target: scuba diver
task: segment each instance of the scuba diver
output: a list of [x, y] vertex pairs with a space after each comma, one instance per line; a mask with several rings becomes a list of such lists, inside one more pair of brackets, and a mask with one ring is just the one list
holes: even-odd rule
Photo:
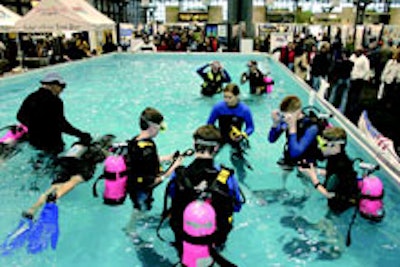
[[[273, 122], [272, 126], [270, 130], [268, 139], [270, 143], [275, 143], [284, 132], [286, 135], [287, 141], [284, 148], [283, 157], [276, 163], [282, 168], [283, 172], [282, 176], [283, 180], [283, 187], [285, 187], [288, 175], [298, 166], [305, 168], [316, 165], [317, 159], [321, 158], [321, 154], [318, 149], [317, 137], [326, 126], [326, 121], [317, 119], [319, 118], [313, 113], [308, 116], [303, 112], [301, 100], [297, 96], [289, 95], [282, 100], [280, 106], [280, 110], [276, 110], [272, 111], [271, 115]], [[312, 180], [317, 189], [327, 198], [331, 198], [332, 194], [330, 193], [317, 182]]]
[[64, 143], [62, 139], [62, 133], [64, 133], [78, 137], [80, 141], [86, 144], [90, 144], [91, 138], [90, 134], [77, 129], [68, 122], [64, 115], [64, 105], [60, 95], [66, 87], [66, 83], [62, 77], [57, 73], [49, 73], [40, 81], [41, 86], [38, 90], [30, 94], [23, 102], [17, 114], [17, 119], [29, 129], [28, 140], [31, 145], [37, 149], [52, 155], [56, 155], [64, 150]]
[[[243, 181], [246, 175], [245, 167], [252, 169], [250, 163], [245, 159], [244, 155], [249, 147], [249, 142], [248, 138], [254, 131], [254, 125], [251, 110], [247, 105], [240, 101], [239, 95], [240, 93], [240, 89], [236, 84], [230, 83], [223, 89], [224, 100], [214, 105], [214, 106], [208, 119], [207, 124], [212, 124], [213, 126], [217, 120], [219, 129], [220, 128], [222, 136], [222, 145], [228, 143], [231, 147], [231, 160], [237, 171], [240, 182]], [[242, 131], [243, 123], [245, 127], [244, 131]]]
[[[203, 245], [208, 247], [212, 258], [217, 262], [222, 260], [216, 251], [224, 248], [229, 233], [232, 229], [233, 225], [233, 213], [240, 211], [245, 200], [241, 192], [233, 171], [223, 166], [219, 166], [215, 164], [214, 159], [222, 143], [222, 137], [220, 131], [213, 125], [205, 125], [198, 128], [193, 134], [195, 155], [194, 161], [186, 167], [181, 166], [177, 168], [171, 177], [167, 187], [164, 202], [164, 209], [162, 215], [162, 219], [158, 228], [159, 230], [164, 220], [168, 218], [172, 230], [175, 236], [175, 241], [173, 244], [177, 250], [180, 259], [195, 257], [198, 248], [189, 249], [185, 250], [185, 242], [194, 245]], [[210, 234], [205, 236], [201, 229], [188, 229], [187, 225], [184, 225], [183, 220], [188, 219], [196, 220], [195, 225], [207, 217], [214, 221], [212, 214], [200, 216], [196, 216], [193, 212], [198, 212], [204, 208], [210, 212], [215, 212], [216, 223], [216, 227]], [[171, 199], [171, 207], [167, 209], [167, 199], [168, 195]], [[189, 208], [192, 204], [196, 206], [189, 214]], [[205, 207], [206, 203], [210, 204], [212, 207]]]
[[318, 146], [326, 162], [326, 169], [319, 169], [311, 173], [307, 169], [308, 175], [315, 175], [320, 174], [326, 177], [325, 181], [323, 185], [328, 191], [334, 193], [334, 197], [328, 199], [328, 206], [332, 213], [339, 214], [356, 205], [359, 192], [357, 177], [357, 173], [353, 167], [354, 162], [348, 155], [345, 150], [347, 142], [347, 135], [344, 129], [337, 127], [332, 127], [324, 130], [321, 136], [318, 137]]
[[258, 65], [256, 61], [252, 60], [250, 61], [249, 61], [247, 65], [248, 69], [248, 72], [244, 72], [241, 76], [241, 84], [243, 84], [248, 81], [249, 81], [250, 90], [250, 94], [253, 94], [260, 95], [267, 92], [266, 86], [269, 86], [274, 84], [274, 82], [270, 79], [269, 79], [267, 84], [265, 77], [266, 77], [257, 66]]
[[[38, 253], [46, 249], [50, 242], [53, 249], [57, 248], [56, 247], [58, 236], [58, 208], [55, 202], [62, 197], [74, 189], [80, 183], [86, 182], [92, 178], [97, 164], [103, 161], [108, 153], [108, 149], [112, 146], [112, 142], [115, 137], [112, 135], [105, 135], [94, 141], [89, 145], [78, 143], [73, 144], [71, 148], [64, 154], [56, 159], [56, 176], [52, 183], [51, 187], [42, 194], [36, 202], [28, 209], [22, 213], [22, 218], [16, 230], [11, 233], [0, 247], [0, 252], [5, 255], [10, 254], [16, 249], [23, 246], [27, 242], [27, 249], [29, 253], [34, 254]], [[38, 219], [34, 220], [35, 213], [44, 205]]]
[[[365, 199], [369, 201], [378, 201], [382, 199], [383, 193], [378, 193], [373, 196], [366, 196], [373, 193], [382, 191], [382, 184], [369, 175], [379, 167], [378, 165], [365, 166], [368, 164], [359, 163], [361, 169], [368, 169], [364, 175], [359, 176], [353, 164], [359, 159], [353, 160], [348, 156], [345, 149], [347, 142], [347, 135], [344, 129], [337, 127], [332, 127], [324, 130], [321, 136], [318, 137], [318, 146], [326, 162], [326, 169], [303, 169], [302, 172], [310, 176], [322, 175], [326, 177], [325, 181], [323, 185], [326, 189], [335, 194], [332, 198], [328, 199], [328, 206], [333, 214], [340, 214], [352, 207], [359, 205], [359, 201]], [[375, 221], [379, 221], [383, 218], [383, 214], [367, 214], [368, 211], [364, 213], [360, 205], [360, 212], [363, 216]], [[371, 186], [376, 187], [365, 190], [366, 188]], [[368, 191], [367, 193], [362, 191]]]
[[[327, 217], [332, 214], [339, 215], [346, 211], [351, 207], [355, 207], [354, 212], [347, 231], [346, 246], [351, 245], [351, 228], [355, 221], [358, 212], [364, 218], [374, 222], [379, 222], [384, 218], [385, 214], [383, 199], [384, 191], [383, 184], [379, 177], [371, 174], [379, 169], [379, 165], [368, 163], [359, 158], [353, 160], [349, 158], [345, 150], [347, 142], [347, 135], [344, 129], [337, 127], [331, 127], [324, 130], [321, 136], [318, 137], [318, 146], [326, 162], [326, 169], [317, 169], [311, 168], [300, 170], [305, 174], [311, 177], [316, 177], [321, 174], [326, 177], [324, 184], [316, 183], [315, 185], [319, 187], [324, 187], [335, 195], [328, 200], [329, 211]], [[360, 161], [358, 168], [364, 171], [360, 177], [355, 167], [356, 161]]]
[[[160, 130], [164, 130], [166, 127], [163, 115], [157, 110], [148, 106], [141, 114], [139, 121], [141, 132], [136, 136], [129, 140], [126, 158], [126, 163], [128, 170], [127, 192], [133, 204], [134, 211], [128, 224], [125, 228], [126, 233], [133, 234], [136, 223], [137, 217], [143, 215], [137, 212], [151, 210], [153, 200], [153, 190], [157, 185], [161, 184], [164, 179], [169, 176], [176, 167], [179, 166], [184, 157], [180, 155], [174, 158], [174, 154], [163, 156], [158, 155], [156, 144], [153, 140], [158, 134]], [[173, 165], [169, 168], [167, 172], [161, 172], [160, 163], [166, 161], [173, 162]]]
[[[228, 72], [223, 67], [219, 61], [215, 61], [208, 63], [197, 70], [197, 73], [201, 76], [204, 81], [201, 86], [201, 94], [205, 96], [211, 96], [222, 91], [223, 84], [231, 82], [231, 78]], [[210, 70], [206, 72], [205, 69], [210, 66]]]

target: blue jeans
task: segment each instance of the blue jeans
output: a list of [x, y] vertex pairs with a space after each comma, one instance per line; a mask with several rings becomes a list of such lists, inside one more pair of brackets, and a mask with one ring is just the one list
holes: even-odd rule
[[318, 92], [320, 87], [321, 79], [320, 81], [321, 77], [322, 76], [312, 76], [311, 80], [312, 84], [311, 85], [314, 90]]
[[[341, 113], [344, 113], [346, 108], [348, 98], [348, 94], [350, 86], [350, 80], [349, 78], [347, 79], [338, 79], [337, 81], [332, 87], [331, 93], [329, 97], [329, 102], [340, 110]], [[334, 105], [338, 102], [337, 98], [339, 95], [340, 99], [339, 105]], [[339, 87], [340, 88], [342, 89], [340, 91]]]

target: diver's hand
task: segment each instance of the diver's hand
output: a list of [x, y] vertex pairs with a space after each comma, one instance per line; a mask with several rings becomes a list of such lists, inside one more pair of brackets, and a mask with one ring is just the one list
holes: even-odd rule
[[327, 199], [330, 199], [335, 197], [336, 196], [335, 192], [327, 192], [325, 195]]
[[284, 119], [284, 120], [287, 124], [288, 125], [289, 133], [296, 133], [297, 131], [297, 121], [296, 117], [292, 114], [288, 113], [290, 114], [285, 114]]
[[243, 84], [247, 81], [247, 77], [246, 73], [243, 73], [241, 76], [241, 78], [240, 83]]
[[243, 135], [241, 135], [243, 134], [239, 135], [232, 140], [235, 142], [239, 142], [243, 139]]
[[83, 132], [78, 136], [80, 138], [79, 142], [85, 145], [89, 145], [91, 143], [92, 139], [91, 135], [89, 133]]
[[281, 114], [279, 110], [274, 110], [271, 112], [271, 116], [273, 123], [273, 127], [277, 127], [279, 124], [281, 120]]
[[304, 175], [308, 176], [309, 177], [313, 177], [311, 176], [315, 173], [315, 169], [312, 167], [311, 166], [307, 167], [306, 168], [303, 164], [303, 166], [298, 166], [298, 168], [299, 172], [300, 172]]

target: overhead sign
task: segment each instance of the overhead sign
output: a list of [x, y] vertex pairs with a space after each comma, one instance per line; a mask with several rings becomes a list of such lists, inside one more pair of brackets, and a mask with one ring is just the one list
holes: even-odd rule
[[186, 12], [180, 12], [178, 15], [178, 20], [183, 22], [196, 21], [208, 21], [208, 13], [204, 13]]

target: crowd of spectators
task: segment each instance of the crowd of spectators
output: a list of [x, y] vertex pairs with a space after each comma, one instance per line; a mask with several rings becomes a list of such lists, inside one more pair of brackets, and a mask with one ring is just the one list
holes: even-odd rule
[[[95, 49], [90, 50], [87, 34], [83, 33], [75, 33], [69, 38], [67, 38], [63, 35], [57, 36], [53, 36], [50, 34], [38, 35], [24, 34], [20, 35], [20, 54], [18, 54], [18, 46], [16, 38], [6, 38], [3, 34], [3, 38], [0, 38], [0, 74], [11, 71], [17, 67], [32, 68], [69, 61], [76, 60], [96, 55], [100, 52]], [[109, 53], [117, 50], [117, 45], [112, 40], [112, 34], [107, 34], [105, 38], [101, 53]]]
[[153, 44], [155, 45], [158, 51], [176, 51], [180, 52], [184, 51], [209, 52], [214, 52], [218, 51], [219, 46], [219, 42], [217, 37], [211, 35], [207, 36], [204, 27], [172, 27], [164, 31], [165, 32], [149, 35], [147, 34], [143, 35], [147, 38], [152, 39]]
[[400, 46], [395, 44], [391, 39], [386, 42], [372, 38], [366, 41], [364, 45], [357, 46], [353, 49], [346, 48], [341, 42], [340, 31], [332, 41], [326, 37], [320, 40], [310, 35], [296, 35], [293, 41], [284, 46], [276, 48], [272, 53], [276, 53], [280, 61], [284, 64], [300, 78], [307, 82], [311, 87], [335, 106], [351, 121], [356, 125], [363, 110], [368, 110], [373, 124], [385, 135], [393, 140], [396, 146], [400, 146], [400, 127], [395, 123], [400, 104]]

